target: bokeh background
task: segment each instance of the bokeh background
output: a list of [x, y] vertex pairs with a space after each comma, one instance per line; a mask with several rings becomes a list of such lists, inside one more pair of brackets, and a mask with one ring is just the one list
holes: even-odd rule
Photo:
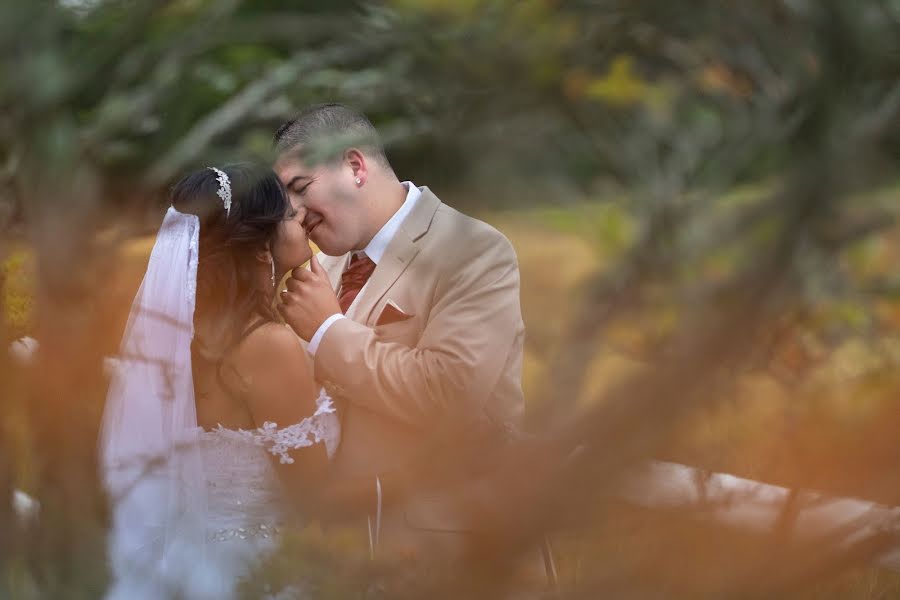
[[[896, 0], [760, 0], [753, 3], [649, 0], [387, 0], [382, 2], [255, 0], [1, 0], [0, 19], [0, 340], [4, 348], [25, 335], [41, 345], [28, 361], [0, 352], [0, 499], [23, 489], [42, 503], [38, 520], [22, 521], [7, 502], [0, 503], [0, 598], [96, 598], [107, 583], [103, 544], [109, 514], [96, 474], [96, 441], [105, 392], [104, 357], [114, 354], [174, 179], [189, 169], [249, 159], [267, 161], [274, 129], [305, 104], [339, 100], [366, 112], [382, 133], [397, 175], [433, 189], [445, 202], [493, 224], [511, 239], [519, 255], [527, 338], [525, 373], [529, 438], [483, 457], [481, 470], [456, 488], [480, 487], [473, 509], [493, 527], [467, 565], [417, 573], [395, 597], [503, 597], [513, 590], [575, 598], [888, 598], [900, 596], [900, 576], [870, 566], [884, 539], [840, 549], [830, 538], [794, 540], [782, 528], [765, 535], [727, 528], [683, 511], [638, 508], [615, 497], [622, 476], [652, 457], [791, 487], [900, 505], [900, 228], [900, 3]], [[326, 536], [312, 529], [294, 535], [263, 579], [299, 570], [323, 583], [322, 597], [354, 597], [397, 565], [370, 563], [352, 534]], [[521, 574], [508, 559], [551, 538], [560, 576], [556, 589]]]

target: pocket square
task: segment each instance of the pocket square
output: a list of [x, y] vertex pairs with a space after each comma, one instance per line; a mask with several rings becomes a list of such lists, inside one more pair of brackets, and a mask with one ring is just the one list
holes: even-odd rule
[[414, 315], [405, 312], [390, 299], [379, 315], [376, 325], [384, 325], [409, 319]]

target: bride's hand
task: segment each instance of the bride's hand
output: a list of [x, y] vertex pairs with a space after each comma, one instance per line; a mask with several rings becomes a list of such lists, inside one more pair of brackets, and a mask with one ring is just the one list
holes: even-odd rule
[[342, 313], [339, 302], [332, 288], [326, 272], [314, 255], [310, 262], [310, 270], [301, 267], [295, 268], [286, 283], [286, 289], [281, 292], [282, 303], [278, 305], [278, 309], [285, 321], [304, 340], [309, 341], [324, 321], [333, 315]]

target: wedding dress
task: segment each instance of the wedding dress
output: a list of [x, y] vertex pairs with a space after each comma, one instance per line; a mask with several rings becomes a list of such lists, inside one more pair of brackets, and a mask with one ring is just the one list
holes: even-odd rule
[[[340, 428], [328, 395], [320, 394], [315, 413], [294, 424], [267, 423], [253, 432], [219, 427], [208, 432], [197, 425], [190, 355], [195, 300], [199, 219], [170, 208], [160, 229], [142, 285], [134, 301], [105, 406], [100, 444], [103, 478], [109, 491], [112, 514], [109, 548], [112, 583], [106, 597], [111, 600], [210, 599], [220, 600], [235, 597], [242, 577], [246, 577], [257, 563], [277, 547], [279, 530], [285, 511], [285, 498], [271, 461], [274, 454], [283, 464], [293, 462], [288, 452], [322, 442], [331, 457], [340, 441]], [[296, 589], [291, 597], [304, 597]]]
[[271, 462], [270, 452], [286, 463], [292, 462], [287, 451], [320, 442], [325, 443], [330, 459], [339, 443], [339, 427], [328, 397], [323, 394], [317, 402], [319, 407], [313, 418], [283, 429], [272, 426], [254, 431], [233, 430], [221, 427], [200, 433], [200, 452], [204, 468], [208, 503], [205, 545], [213, 570], [218, 572], [208, 588], [215, 591], [217, 597], [228, 597], [235, 582], [248, 573], [249, 568], [276, 548], [285, 510], [284, 494]]

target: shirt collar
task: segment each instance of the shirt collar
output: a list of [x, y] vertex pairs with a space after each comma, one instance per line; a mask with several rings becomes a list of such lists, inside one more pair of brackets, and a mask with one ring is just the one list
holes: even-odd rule
[[407, 190], [406, 198], [404, 202], [398, 210], [376, 234], [363, 251], [376, 265], [380, 262], [389, 244], [405, 219], [413, 209], [422, 192], [410, 181], [406, 181], [401, 183]]

